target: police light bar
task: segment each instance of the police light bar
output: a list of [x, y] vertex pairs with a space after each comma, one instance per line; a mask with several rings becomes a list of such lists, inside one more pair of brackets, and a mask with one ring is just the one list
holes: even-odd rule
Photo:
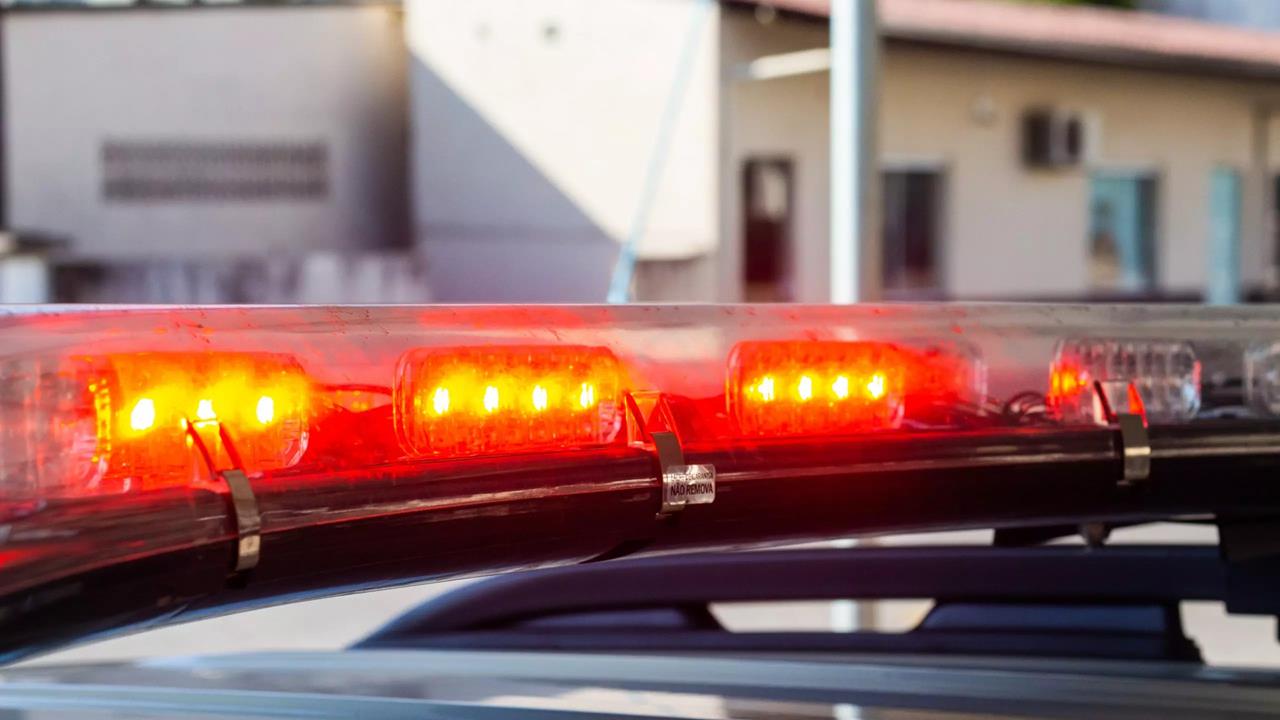
[[[110, 602], [86, 603], [75, 594], [111, 584], [93, 573], [123, 566], [154, 569], [156, 599], [139, 620], [197, 610], [200, 598], [243, 604], [280, 593], [382, 585], [414, 578], [624, 555], [633, 551], [805, 540], [906, 528], [987, 526], [1066, 517], [1216, 512], [1238, 500], [1252, 512], [1280, 495], [1256, 475], [1280, 463], [1280, 319], [1262, 308], [941, 306], [719, 307], [13, 308], [0, 318], [0, 633], [10, 649], [30, 646], [26, 633], [61, 634], [70, 614], [100, 620], [111, 613]], [[1200, 483], [1205, 468], [1248, 459], [1240, 475]], [[49, 590], [74, 578], [80, 589], [64, 597]]]

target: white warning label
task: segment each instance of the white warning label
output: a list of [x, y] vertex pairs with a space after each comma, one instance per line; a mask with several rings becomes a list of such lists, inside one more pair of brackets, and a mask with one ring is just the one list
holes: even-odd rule
[[681, 508], [687, 505], [706, 504], [713, 502], [716, 494], [715, 469], [710, 465], [688, 465], [684, 466], [670, 466], [663, 475], [663, 511], [667, 512]]

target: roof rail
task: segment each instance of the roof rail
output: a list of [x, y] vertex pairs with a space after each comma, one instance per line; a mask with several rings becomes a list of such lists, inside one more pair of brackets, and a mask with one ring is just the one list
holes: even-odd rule
[[[820, 650], [1024, 655], [1134, 659], [1199, 660], [1198, 650], [1182, 633], [1177, 603], [1184, 600], [1224, 600], [1227, 596], [1227, 570], [1214, 547], [1160, 546], [994, 548], [976, 546], [791, 550], [668, 557], [568, 567], [491, 578], [428, 601], [357, 644], [361, 648], [395, 647], [545, 649]], [[706, 609], [716, 602], [843, 599], [937, 599], [936, 607], [915, 630], [904, 634], [727, 633]]]

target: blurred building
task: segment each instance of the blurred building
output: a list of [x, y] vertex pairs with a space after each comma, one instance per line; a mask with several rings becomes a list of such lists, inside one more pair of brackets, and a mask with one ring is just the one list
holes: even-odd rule
[[[299, 6], [21, 5], [7, 8], [2, 19], [5, 227], [63, 240], [52, 283], [61, 298], [74, 300], [235, 301], [360, 300], [377, 299], [404, 274], [405, 258], [393, 249], [408, 247], [405, 53], [399, 4], [327, 4]], [[405, 290], [403, 299], [426, 299]]]
[[[824, 300], [828, 293], [828, 38], [825, 0], [701, 3], [694, 0], [546, 0], [530, 3], [407, 0], [417, 234], [439, 271], [442, 297], [600, 300], [616, 244], [634, 236], [639, 256], [638, 297], [651, 300]], [[884, 298], [1008, 298], [1173, 297], [1227, 301], [1271, 282], [1276, 257], [1267, 216], [1274, 204], [1273, 108], [1280, 99], [1280, 36], [1151, 14], [982, 0], [880, 0], [882, 55], [879, 146], [883, 183]], [[664, 132], [669, 138], [650, 212], [638, 217]], [[671, 110], [671, 87], [682, 93]]]
[[[108, 301], [602, 301], [621, 246], [635, 249], [638, 300], [825, 300], [829, 293], [829, 68], [827, 0], [413, 0], [361, 3], [146, 5], [121, 6], [10, 6], [0, 23], [3, 84], [0, 226], [37, 236], [0, 242], [0, 298]], [[1192, 18], [998, 0], [878, 0], [882, 46], [878, 92], [881, 232], [881, 297], [992, 299], [1174, 298], [1231, 301], [1274, 285], [1280, 83], [1280, 35]], [[1148, 0], [1163, 10], [1216, 19], [1231, 3]]]
[[[412, 197], [416, 238], [429, 263], [433, 291], [438, 297], [466, 301], [603, 301], [618, 248], [639, 223], [638, 255], [662, 268], [674, 268], [676, 279], [710, 289], [716, 281], [706, 259], [714, 253], [720, 235], [718, 206], [719, 96], [718, 24], [692, 0], [537, 0], [533, 2], [406, 0], [406, 30], [411, 57]], [[639, 217], [660, 137], [669, 130], [669, 158], [653, 188], [651, 211]], [[665, 111], [673, 86], [681, 95], [679, 112]]]

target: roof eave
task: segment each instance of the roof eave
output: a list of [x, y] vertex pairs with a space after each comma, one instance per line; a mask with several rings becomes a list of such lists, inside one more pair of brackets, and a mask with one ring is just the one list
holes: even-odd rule
[[1003, 53], [1025, 57], [1115, 66], [1136, 69], [1229, 77], [1238, 79], [1269, 80], [1280, 80], [1280, 67], [1269, 63], [1252, 63], [1220, 58], [1209, 58], [1197, 56], [1158, 54], [1114, 48], [1035, 42], [1024, 42], [1011, 38], [993, 38], [897, 28], [882, 29], [881, 35], [886, 41], [918, 44], [986, 52]]

